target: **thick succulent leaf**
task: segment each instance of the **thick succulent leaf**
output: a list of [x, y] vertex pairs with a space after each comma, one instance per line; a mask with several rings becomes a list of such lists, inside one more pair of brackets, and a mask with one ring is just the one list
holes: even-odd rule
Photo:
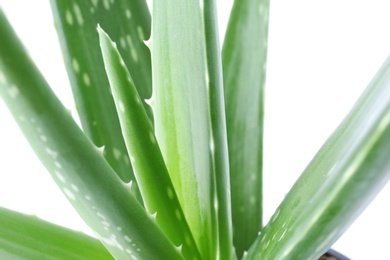
[[233, 232], [233, 241], [237, 254], [240, 258], [254, 241], [262, 227], [262, 173], [263, 125], [264, 91], [267, 45], [268, 32], [269, 0], [235, 0], [226, 33], [222, 54], [223, 62], [224, 90], [225, 94], [230, 173]]
[[338, 129], [332, 134], [305, 170], [303, 174], [295, 184], [249, 251], [247, 259], [316, 259], [327, 250], [358, 216], [390, 178], [390, 57], [389, 57]]
[[183, 209], [202, 256], [206, 259], [229, 259], [233, 257], [231, 226], [230, 191], [227, 152], [227, 144], [221, 71], [221, 60], [218, 41], [215, 8], [215, 1], [187, 1], [169, 0], [167, 1], [153, 1], [153, 13], [152, 36], [150, 42], [152, 57], [153, 81], [153, 95], [150, 103], [154, 112], [156, 135], [171, 178]]
[[[134, 177], [121, 132], [119, 123], [112, 97], [110, 93], [108, 80], [105, 73], [96, 32], [96, 26], [99, 22], [110, 34], [113, 39], [118, 42], [126, 64], [135, 68], [134, 75], [134, 82], [140, 87], [138, 91], [143, 99], [151, 97], [151, 74], [150, 53], [143, 42], [150, 33], [150, 15], [145, 0], [137, 0], [127, 1], [123, 0], [109, 1], [103, 1], [51, 0], [52, 9], [62, 49], [65, 62], [84, 132], [91, 137], [92, 141], [99, 147], [104, 146], [104, 155], [112, 167], [125, 182], [134, 181]], [[133, 183], [134, 192], [139, 195], [136, 183]]]
[[65, 259], [85, 260], [92, 259], [114, 259], [99, 241], [84, 234], [43, 221], [34, 216], [30, 216], [19, 213], [0, 207], [0, 259]]
[[127, 188], [111, 168], [99, 151], [83, 133], [53, 93], [27, 54], [2, 12], [0, 12], [0, 38], [2, 39], [0, 47], [0, 95], [4, 100], [33, 149], [63, 192], [87, 224], [94, 230], [98, 237], [116, 259], [127, 259], [134, 257], [145, 259], [180, 259], [181, 257], [174, 246], [165, 236]]
[[141, 104], [141, 99], [138, 94], [131, 76], [124, 64], [116, 45], [102, 29], [98, 26], [98, 30], [100, 37], [100, 43], [107, 73], [115, 102], [123, 134], [132, 163], [134, 169], [134, 173], [140, 189], [145, 205], [147, 211], [156, 216], [156, 222], [171, 241], [177, 246], [181, 246], [183, 255], [186, 259], [200, 259], [200, 255], [188, 225], [171, 181], [159, 147], [154, 134], [152, 125], [143, 106]]

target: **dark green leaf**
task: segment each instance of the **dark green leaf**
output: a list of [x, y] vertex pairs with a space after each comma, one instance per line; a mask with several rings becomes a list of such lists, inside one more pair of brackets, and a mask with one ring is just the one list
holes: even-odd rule
[[145, 259], [181, 259], [181, 255], [156, 225], [154, 221], [130, 192], [128, 185], [124, 184], [115, 173], [96, 147], [83, 133], [51, 90], [29, 57], [3, 14], [0, 10], [0, 38], [2, 39], [0, 47], [0, 95], [6, 103], [28, 141], [39, 158], [63, 192], [84, 220], [95, 232], [99, 239], [116, 259], [127, 259], [134, 257]]
[[139, 195], [126, 149], [121, 133], [118, 119], [112, 97], [110, 93], [108, 80], [104, 70], [96, 28], [99, 22], [119, 44], [124, 57], [125, 63], [129, 66], [134, 67], [134, 80], [139, 87], [138, 91], [143, 99], [149, 98], [151, 94], [151, 68], [149, 51], [143, 42], [150, 35], [150, 15], [145, 0], [140, 0], [124, 1], [126, 0], [104, 1], [51, 0], [51, 4], [64, 58], [82, 125], [84, 130], [98, 147], [104, 146], [104, 155], [110, 164], [125, 183], [133, 180], [134, 193]]

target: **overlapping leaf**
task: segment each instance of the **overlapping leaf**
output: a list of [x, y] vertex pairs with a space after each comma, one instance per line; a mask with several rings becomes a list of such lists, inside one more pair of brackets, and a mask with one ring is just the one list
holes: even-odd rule
[[100, 43], [107, 73], [109, 79], [123, 134], [134, 169], [135, 176], [139, 185], [142, 196], [144, 200], [145, 206], [149, 213], [155, 215], [157, 223], [168, 237], [176, 246], [181, 247], [184, 256], [188, 259], [200, 259], [200, 255], [184, 215], [166, 167], [154, 134], [153, 129], [145, 110], [141, 104], [141, 99], [138, 94], [131, 76], [127, 70], [115, 44], [111, 40], [107, 34], [99, 27]]
[[229, 259], [233, 258], [232, 240], [227, 145], [221, 70], [221, 60], [217, 36], [215, 5], [215, 1], [187, 1], [169, 0], [167, 1], [153, 1], [153, 15], [152, 36], [150, 42], [152, 57], [153, 79], [153, 95], [151, 100], [155, 121], [156, 135], [170, 175], [186, 217], [202, 255], [206, 259]]
[[83, 219], [95, 232], [99, 238], [115, 259], [128, 259], [134, 257], [144, 259], [182, 259], [181, 255], [161, 231], [128, 189], [115, 173], [98, 150], [82, 132], [66, 110], [51, 90], [29, 57], [3, 14], [0, 10], [0, 38], [2, 39], [0, 47], [0, 94], [35, 152], [53, 178]]
[[150, 35], [150, 15], [145, 0], [137, 0], [127, 1], [123, 0], [109, 1], [95, 0], [91, 1], [63, 0], [51, 0], [52, 9], [68, 73], [84, 132], [88, 134], [98, 147], [104, 146], [104, 155], [110, 164], [125, 183], [133, 180], [133, 191], [139, 195], [132, 171], [129, 158], [127, 154], [110, 90], [99, 47], [98, 37], [96, 33], [96, 26], [99, 22], [118, 43], [126, 64], [134, 68], [134, 80], [139, 87], [138, 91], [143, 99], [149, 98], [151, 94], [151, 69], [149, 49], [142, 43]]

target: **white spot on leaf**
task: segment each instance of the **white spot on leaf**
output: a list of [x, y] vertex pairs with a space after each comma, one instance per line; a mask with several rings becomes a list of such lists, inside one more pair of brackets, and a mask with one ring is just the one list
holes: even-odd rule
[[73, 70], [77, 73], [79, 73], [80, 69], [80, 67], [78, 62], [74, 57], [72, 60], [72, 66]]
[[73, 7], [76, 17], [76, 19], [79, 25], [82, 26], [84, 22], [83, 18], [82, 13], [79, 6], [75, 3]]
[[122, 37], [120, 37], [119, 40], [120, 45], [124, 50], [126, 47], [126, 42], [124, 38]]
[[138, 55], [135, 49], [133, 41], [130, 35], [126, 35], [126, 39], [128, 46], [129, 46], [132, 59], [136, 62], [138, 61]]
[[15, 86], [14, 85], [12, 86], [7, 90], [10, 97], [12, 98], [16, 98], [19, 94], [19, 89]]
[[66, 10], [65, 13], [65, 18], [68, 25], [73, 25], [73, 17], [70, 11], [68, 10]]
[[133, 241], [126, 235], [124, 236], [124, 240], [130, 243]]
[[260, 2], [259, 5], [259, 9], [258, 9], [260, 16], [263, 16], [264, 12], [264, 4]]
[[169, 199], [173, 199], [174, 198], [174, 194], [172, 189], [173, 188], [169, 187], [167, 189], [167, 194], [169, 198]]
[[110, 224], [106, 221], [101, 221], [101, 223], [103, 226], [110, 227]]
[[103, 0], [103, 4], [105, 9], [109, 10], [110, 8], [110, 4], [109, 0]]
[[102, 213], [98, 212], [95, 214], [100, 218], [104, 220], [106, 220], [106, 218]]
[[59, 181], [60, 181], [65, 184], [66, 182], [65, 178], [62, 174], [57, 171], [54, 171], [55, 174]]
[[49, 155], [50, 156], [54, 159], [56, 159], [58, 156], [58, 152], [51, 149], [47, 147], [45, 150]]
[[137, 26], [137, 30], [139, 38], [143, 41], [144, 39], [145, 41], [145, 38], [143, 30], [141, 26]]
[[92, 0], [92, 3], [96, 8], [98, 4], [98, 0]]
[[72, 200], [76, 200], [75, 196], [74, 195], [69, 189], [65, 188], [63, 190], [65, 194], [68, 198]]
[[76, 192], [80, 192], [79, 191], [78, 187], [74, 184], [71, 184], [71, 188]]
[[131, 17], [131, 13], [129, 9], [127, 9], [125, 13], [126, 16], [129, 20]]
[[62, 165], [57, 161], [54, 162], [54, 163], [57, 168], [62, 169]]
[[179, 222], [182, 218], [181, 217], [181, 213], [179, 209], [176, 209], [175, 211], [175, 215], [178, 221], [179, 219]]
[[47, 142], [47, 137], [44, 135], [40, 135], [40, 137], [41, 141], [46, 142]]
[[256, 181], [257, 179], [257, 175], [254, 173], [253, 172], [250, 176], [250, 177], [252, 181]]
[[116, 160], [119, 160], [121, 156], [121, 151], [118, 149], [114, 148], [113, 151], [114, 156]]
[[278, 243], [281, 239], [282, 241], [282, 239], [285, 235], [287, 231], [287, 229], [285, 230], [284, 231], [278, 240]]
[[86, 86], [90, 86], [90, 82], [91, 84], [90, 79], [88, 75], [88, 74], [84, 73], [83, 76], [83, 81]]

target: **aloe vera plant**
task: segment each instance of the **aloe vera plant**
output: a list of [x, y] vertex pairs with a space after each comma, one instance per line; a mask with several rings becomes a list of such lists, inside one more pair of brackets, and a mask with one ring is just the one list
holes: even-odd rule
[[105, 0], [101, 1], [51, 0], [52, 10], [81, 123], [82, 131], [55, 95], [32, 61], [0, 8], [0, 94], [35, 152], [61, 190], [83, 219], [95, 233], [94, 238], [5, 209], [0, 208], [0, 259], [32, 259], [43, 258], [68, 259], [317, 259], [335, 242], [390, 178], [390, 57], [383, 65], [348, 115], [315, 156], [268, 222], [262, 221], [264, 84], [266, 73], [269, 1], [235, 0], [223, 46], [219, 45], [215, 1], [154, 0], [150, 15], [146, 1]]

